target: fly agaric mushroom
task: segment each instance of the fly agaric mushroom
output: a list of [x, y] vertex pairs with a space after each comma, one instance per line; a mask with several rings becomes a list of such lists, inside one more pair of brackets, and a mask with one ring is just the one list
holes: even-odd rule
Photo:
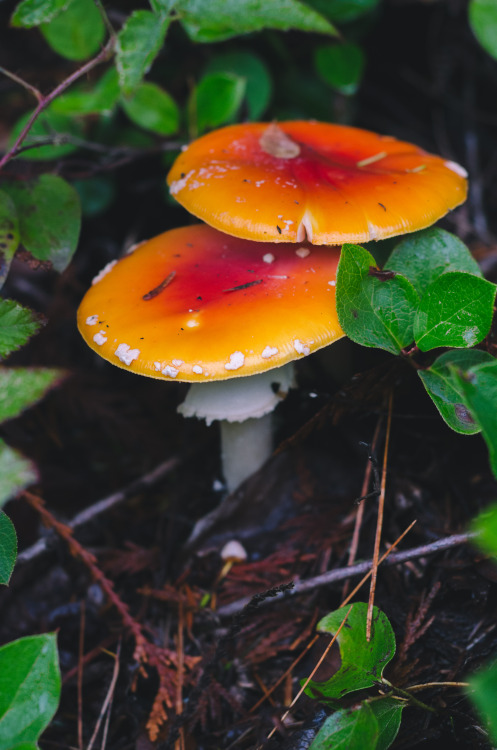
[[[223, 234], [204, 224], [169, 231], [139, 245], [134, 251], [100, 273], [82, 301], [78, 313], [78, 328], [91, 348], [109, 362], [132, 372], [159, 379], [185, 381], [195, 384], [181, 408], [184, 414], [223, 420], [222, 434], [225, 478], [231, 491], [265, 461], [271, 451], [268, 419], [254, 419], [270, 413], [280, 399], [271, 386], [276, 382], [284, 393], [291, 386], [292, 375], [282, 366], [342, 338], [335, 307], [335, 280], [340, 248], [323, 248], [250, 242]], [[241, 421], [246, 428], [241, 436], [232, 421]]]
[[190, 212], [221, 231], [246, 239], [276, 242], [309, 242], [328, 245], [376, 240], [422, 229], [429, 226], [465, 200], [467, 191], [466, 172], [460, 165], [428, 153], [414, 145], [364, 130], [340, 125], [301, 121], [292, 121], [276, 124], [253, 123], [233, 125], [212, 132], [191, 143], [177, 158], [168, 176], [171, 194]]

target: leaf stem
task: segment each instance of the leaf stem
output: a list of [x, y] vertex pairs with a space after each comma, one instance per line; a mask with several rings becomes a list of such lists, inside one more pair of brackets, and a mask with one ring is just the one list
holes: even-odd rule
[[26, 89], [35, 96], [39, 103], [43, 100], [43, 96], [41, 92], [35, 87], [30, 84], [26, 81], [10, 71], [0, 66], [0, 73], [1, 73]]
[[432, 713], [437, 714], [437, 710], [429, 706], [423, 702], [413, 696], [408, 690], [404, 690], [393, 685], [386, 679], [382, 677], [380, 685], [381, 684], [391, 689], [395, 693], [407, 699], [414, 705], [422, 709]]

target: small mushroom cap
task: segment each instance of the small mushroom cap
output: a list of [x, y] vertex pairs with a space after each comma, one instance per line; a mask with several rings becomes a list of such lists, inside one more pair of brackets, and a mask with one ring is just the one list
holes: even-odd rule
[[304, 245], [257, 243], [231, 237], [203, 224], [172, 230], [141, 244], [132, 252], [101, 273], [83, 299], [78, 312], [78, 328], [90, 347], [109, 362], [133, 372], [155, 378], [200, 382], [243, 376], [269, 370], [306, 355], [344, 336], [337, 319], [335, 300], [335, 281], [340, 249]]
[[414, 145], [357, 128], [316, 122], [292, 121], [276, 124], [252, 123], [229, 126], [205, 135], [192, 143], [179, 155], [168, 176], [171, 194], [190, 212], [221, 231], [247, 239], [276, 242], [301, 242], [305, 239], [315, 244], [339, 244], [380, 239], [418, 230], [429, 226], [465, 200], [467, 191], [466, 171], [461, 166], [428, 153]]

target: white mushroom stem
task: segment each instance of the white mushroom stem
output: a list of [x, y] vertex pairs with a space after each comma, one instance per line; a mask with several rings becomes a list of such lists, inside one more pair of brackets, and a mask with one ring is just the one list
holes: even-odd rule
[[261, 374], [214, 382], [192, 385], [185, 400], [177, 409], [186, 417], [194, 416], [205, 419], [208, 425], [215, 420], [221, 421], [221, 453], [223, 473], [229, 493], [234, 491], [242, 481], [259, 469], [270, 456], [273, 448], [272, 425], [272, 411], [294, 384], [293, 365], [289, 364]]

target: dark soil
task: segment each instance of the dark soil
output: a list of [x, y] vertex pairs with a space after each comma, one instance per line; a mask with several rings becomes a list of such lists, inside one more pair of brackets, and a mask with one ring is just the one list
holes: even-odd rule
[[[398, 547], [406, 550], [467, 530], [472, 519], [495, 498], [497, 487], [489, 469], [487, 450], [481, 438], [457, 436], [444, 425], [412, 368], [390, 356], [345, 343], [336, 346], [344, 362], [337, 377], [331, 349], [299, 362], [299, 386], [276, 411], [278, 453], [236, 493], [232, 515], [216, 523], [193, 548], [184, 547], [195, 523], [221, 501], [217, 430], [176, 414], [186, 387], [133, 376], [98, 360], [80, 339], [75, 326], [75, 311], [93, 275], [127, 244], [189, 221], [183, 210], [163, 201], [164, 164], [146, 157], [118, 169], [118, 198], [106, 215], [86, 221], [76, 259], [62, 276], [19, 263], [12, 269], [6, 294], [42, 313], [49, 323], [11, 362], [17, 365], [62, 367], [68, 374], [62, 385], [19, 418], [1, 426], [2, 438], [36, 462], [41, 480], [32, 490], [57, 519], [67, 519], [146, 474], [168, 458], [177, 458], [176, 466], [150, 487], [133, 493], [126, 500], [76, 531], [75, 538], [97, 558], [92, 571], [56, 532], [43, 529], [38, 512], [22, 497], [6, 505], [24, 550], [48, 533], [48, 550], [31, 562], [18, 563], [10, 587], [0, 593], [0, 643], [46, 631], [58, 631], [63, 687], [59, 711], [40, 743], [43, 750], [78, 747], [78, 721], [86, 748], [111, 685], [117, 649], [119, 665], [106, 744], [107, 750], [170, 748], [181, 735], [183, 748], [302, 749], [309, 746], [325, 716], [322, 705], [303, 696], [285, 725], [280, 720], [289, 702], [318, 661], [326, 642], [324, 637], [291, 668], [313, 636], [320, 617], [340, 606], [345, 594], [343, 582], [247, 608], [235, 619], [218, 615], [227, 604], [346, 565], [367, 462], [382, 464], [389, 394], [393, 400], [382, 551], [415, 520], [416, 524]], [[497, 67], [474, 41], [465, 19], [466, 2], [394, 2], [390, 0], [364, 41], [369, 61], [366, 78], [355, 104], [354, 124], [402, 137], [470, 167], [473, 187], [469, 202], [442, 223], [470, 243], [488, 278], [497, 283], [497, 255], [495, 214]], [[390, 618], [397, 639], [397, 654], [385, 676], [400, 689], [419, 683], [462, 682], [497, 652], [497, 569], [468, 543], [380, 570], [374, 603]], [[461, 688], [432, 687], [416, 695], [433, 710], [407, 707], [394, 749], [488, 748], [487, 736]], [[41, 41], [28, 52], [1, 38], [5, 66], [48, 88], [63, 72]], [[366, 499], [357, 560], [371, 559], [376, 526], [377, 498]], [[221, 577], [220, 549], [229, 539], [241, 540], [249, 557]], [[136, 623], [133, 632], [94, 573], [102, 571]], [[148, 665], [138, 667], [135, 653], [137, 629], [150, 646]], [[320, 672], [321, 679], [337, 669], [340, 657], [332, 649]], [[67, 159], [62, 168], [67, 179], [89, 166]], [[371, 459], [367, 454], [379, 419], [382, 427]], [[266, 701], [260, 700], [288, 669], [288, 675]], [[368, 585], [354, 599], [368, 601]], [[18, 117], [15, 101], [7, 117]], [[82, 688], [82, 703], [78, 709], [78, 681]], [[18, 110], [27, 105], [19, 93]]]

